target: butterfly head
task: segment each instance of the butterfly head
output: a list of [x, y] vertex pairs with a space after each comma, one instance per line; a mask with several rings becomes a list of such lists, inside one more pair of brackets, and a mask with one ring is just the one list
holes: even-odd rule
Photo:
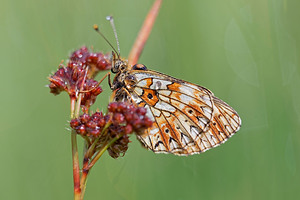
[[118, 54], [117, 56], [113, 51], [112, 53], [112, 65], [111, 72], [114, 73], [124, 72], [128, 68], [128, 64], [126, 60], [120, 58]]

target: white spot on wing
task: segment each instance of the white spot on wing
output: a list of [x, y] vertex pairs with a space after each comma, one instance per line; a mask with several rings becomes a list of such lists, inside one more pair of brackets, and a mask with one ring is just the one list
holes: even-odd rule
[[137, 83], [136, 86], [141, 87], [146, 87], [147, 85], [147, 80], [145, 80], [147, 79], [143, 80]]
[[214, 140], [213, 139], [214, 136], [213, 135], [212, 136], [210, 132], [206, 132], [205, 134], [208, 140], [211, 145], [211, 146], [215, 146], [216, 144]]
[[145, 107], [147, 110], [147, 115], [146, 113], [147, 117], [148, 117], [152, 120], [150, 121], [155, 121], [155, 119], [151, 111], [149, 106], [147, 105], [145, 105]]
[[212, 109], [209, 107], [205, 106], [203, 107], [202, 108], [203, 113], [204, 111], [205, 116], [208, 116], [206, 117], [211, 118], [212, 113]]
[[170, 90], [159, 90], [158, 93], [163, 95], [168, 96], [172, 93], [171, 92]]
[[135, 87], [134, 91], [139, 95], [142, 95], [143, 91], [144, 90], [138, 87]]
[[207, 124], [208, 124], [209, 120], [207, 118], [199, 117], [198, 116], [198, 121], [202, 121], [202, 123]]
[[164, 151], [166, 151], [167, 150], [165, 146], [161, 143], [159, 143], [158, 147], [157, 145], [157, 150]]
[[182, 136], [182, 139], [181, 140], [184, 146], [192, 143], [192, 140], [184, 134], [180, 135]]
[[154, 135], [154, 134], [159, 132], [159, 128], [154, 128], [156, 129], [151, 129], [149, 132], [150, 135]]
[[198, 124], [202, 130], [203, 128], [204, 130], [205, 125], [206, 126], [201, 119], [201, 117], [196, 118], [198, 119]]
[[170, 145], [169, 143], [171, 151], [173, 149], [178, 149], [179, 147], [178, 143], [176, 141], [172, 140], [171, 139]]
[[185, 103], [189, 103], [189, 102], [193, 101], [193, 98], [189, 96], [182, 94], [180, 96], [180, 100]]
[[168, 112], [162, 111], [163, 115], [168, 118], [169, 116], [170, 118], [170, 113]]
[[161, 113], [158, 109], [156, 109], [153, 107], [151, 107], [152, 113], [153, 111], [154, 116], [159, 117]]
[[179, 109], [182, 110], [184, 110], [186, 106], [185, 104], [181, 103], [179, 105]]
[[160, 95], [159, 97], [160, 99], [169, 103], [170, 102], [170, 98]]
[[191, 88], [183, 85], [179, 87], [179, 90], [183, 92], [188, 95], [193, 96], [194, 96], [194, 90]]
[[[211, 146], [209, 142], [208, 142], [206, 137], [204, 137], [203, 136], [202, 142], [206, 148], [211, 148]], [[202, 135], [204, 136], [204, 134]]]
[[201, 95], [200, 97], [208, 106], [212, 107], [211, 99], [209, 95]]
[[175, 110], [175, 107], [174, 107], [169, 104], [162, 101], [158, 101], [155, 105], [155, 109], [156, 108], [160, 110], [165, 110], [171, 112], [175, 112], [176, 108]]
[[154, 73], [138, 72], [140, 73], [136, 73], [133, 75], [135, 75], [137, 80], [139, 81], [143, 79], [150, 78], [158, 78], [159, 80], [160, 77]]
[[153, 79], [153, 82], [151, 86], [150, 85], [150, 89], [158, 90], [159, 89], [167, 89], [167, 85], [172, 84], [172, 83], [173, 82], [159, 79]]
[[201, 140], [198, 140], [197, 143], [199, 146], [201, 150], [201, 151], [205, 151], [206, 149], [206, 148]]
[[149, 136], [148, 136], [144, 138], [143, 137], [143, 141], [147, 144], [146, 145], [152, 148], [151, 142]]
[[132, 93], [131, 96], [132, 100], [136, 103], [137, 103], [137, 104], [141, 102], [142, 100], [143, 99], [139, 98], [139, 96], [134, 93]]
[[192, 126], [190, 128], [190, 133], [191, 137], [195, 140], [198, 135], [199, 135], [199, 131], [196, 127]]

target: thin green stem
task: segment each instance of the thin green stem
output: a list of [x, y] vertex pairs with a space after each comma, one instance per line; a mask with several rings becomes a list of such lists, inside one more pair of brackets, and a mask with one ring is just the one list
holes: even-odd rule
[[[74, 200], [81, 200], [81, 196], [80, 175], [80, 169], [78, 151], [77, 140], [77, 136], [76, 131], [72, 130], [71, 138], [72, 146], [72, 152], [73, 166], [73, 170], [74, 190]], [[70, 103], [75, 106], [70, 110], [73, 111], [71, 114], [74, 118], [78, 118], [80, 113], [81, 101], [82, 97], [82, 93], [79, 93], [76, 104], [76, 106], [74, 103]], [[86, 78], [86, 76], [88, 68], [86, 68], [85, 75], [82, 81], [81, 88], [80, 86], [80, 91], [82, 91]]]
[[[101, 137], [97, 137], [99, 138], [96, 138], [86, 152], [84, 157], [86, 158], [90, 158], [92, 156], [92, 152], [94, 152], [95, 148], [97, 144], [97, 143]], [[111, 125], [111, 122], [109, 122], [104, 126], [103, 130], [102, 130], [100, 135], [102, 136], [103, 135], [107, 132], [107, 128]]]
[[120, 135], [114, 138], [105, 145], [96, 155], [87, 167], [86, 170], [90, 170], [93, 166], [99, 159], [108, 148], [116, 141], [122, 137], [122, 135]]
[[113, 143], [122, 137], [123, 136], [117, 136], [107, 143], [105, 145], [96, 155], [90, 163], [89, 165], [83, 167], [83, 172], [80, 183], [81, 187], [81, 198], [83, 199], [86, 187], [87, 180], [88, 174], [90, 170], [103, 154]]
[[71, 110], [70, 115], [71, 119], [75, 118], [74, 117], [75, 109], [76, 99], [75, 98], [71, 98], [70, 109]]
[[[88, 168], [89, 164], [89, 158], [91, 158], [95, 150], [95, 148], [100, 137], [96, 138], [95, 140], [87, 150], [84, 156], [83, 170], [80, 182], [81, 188], [81, 199], [83, 199], [85, 193], [86, 187], [87, 179], [90, 169]], [[111, 125], [111, 122], [108, 122], [103, 129], [101, 133], [101, 135], [102, 135], [107, 132], [107, 128]]]

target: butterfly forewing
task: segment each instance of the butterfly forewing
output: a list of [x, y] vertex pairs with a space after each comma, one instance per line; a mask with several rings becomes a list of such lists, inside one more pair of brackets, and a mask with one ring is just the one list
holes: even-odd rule
[[146, 108], [148, 117], [155, 122], [152, 127], [137, 135], [138, 138], [145, 147], [157, 153], [170, 153], [178, 155], [189, 155], [203, 152], [224, 142], [240, 128], [241, 121], [237, 113], [231, 107], [221, 100], [214, 96], [212, 92], [205, 88], [158, 72], [147, 70], [130, 70], [126, 72], [126, 76], [134, 77], [136, 83], [130, 87], [126, 85], [115, 93], [115, 100], [120, 101], [132, 101], [133, 103]]

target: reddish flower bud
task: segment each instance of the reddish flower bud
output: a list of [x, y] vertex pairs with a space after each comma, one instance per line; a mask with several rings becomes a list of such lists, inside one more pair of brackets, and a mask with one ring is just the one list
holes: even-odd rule
[[86, 129], [84, 125], [83, 124], [79, 126], [77, 130], [77, 134], [78, 133], [84, 136], [86, 133]]
[[115, 121], [115, 122], [119, 124], [124, 122], [125, 118], [123, 114], [119, 113], [115, 113], [117, 114], [114, 114], [113, 118]]
[[100, 130], [98, 129], [94, 129], [90, 131], [90, 134], [94, 136], [99, 136], [100, 132]]
[[96, 129], [97, 125], [97, 123], [93, 121], [89, 121], [86, 123], [86, 127], [92, 129]]
[[97, 125], [100, 127], [104, 127], [104, 126], [106, 122], [104, 118], [102, 118], [97, 121]]
[[108, 106], [108, 111], [111, 112], [115, 112], [116, 111], [118, 107], [118, 103], [116, 102], [112, 102], [114, 103], [110, 103]]
[[[71, 55], [67, 67], [60, 65], [60, 67], [55, 74], [49, 77], [50, 82], [49, 86], [50, 92], [56, 95], [61, 93], [62, 91], [66, 91], [72, 99], [77, 99], [78, 95], [81, 91], [85, 91], [82, 96], [81, 105], [89, 108], [95, 101], [97, 96], [102, 92], [102, 88], [99, 86], [95, 86], [99, 83], [92, 79], [100, 70], [105, 70], [110, 68], [111, 66], [109, 59], [109, 54], [97, 53], [93, 53], [89, 51], [87, 47], [83, 47], [78, 50], [74, 51]], [[101, 63], [101, 67], [98, 67], [99, 63]]]
[[70, 122], [70, 127], [74, 129], [75, 129], [81, 124], [80, 120], [76, 119], [72, 119]]
[[124, 127], [125, 131], [125, 134], [129, 134], [133, 132], [133, 130], [132, 125], [128, 124]]
[[137, 109], [137, 113], [141, 115], [145, 115], [147, 111], [146, 108], [142, 107], [140, 107]]
[[90, 116], [88, 114], [84, 114], [80, 116], [79, 119], [81, 122], [82, 123], [86, 123], [90, 120]]

